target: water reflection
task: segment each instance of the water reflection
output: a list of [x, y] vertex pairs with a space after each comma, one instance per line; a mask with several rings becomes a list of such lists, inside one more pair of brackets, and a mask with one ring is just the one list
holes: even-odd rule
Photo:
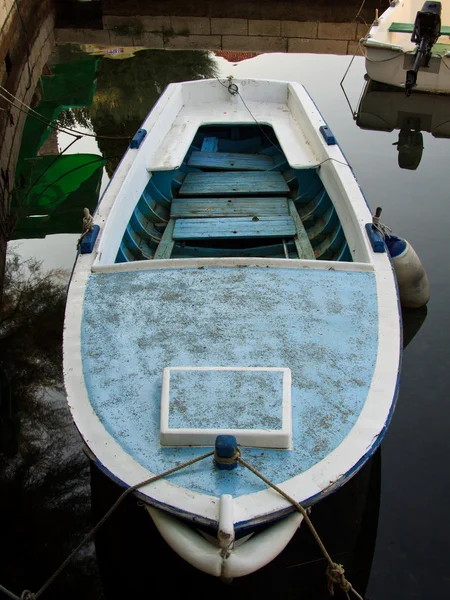
[[[17, 224], [12, 239], [39, 237], [57, 233], [75, 233], [79, 232], [82, 209], [86, 205], [92, 212], [98, 202], [103, 162], [110, 177], [125, 151], [131, 138], [157, 100], [163, 89], [171, 82], [212, 77], [217, 73], [213, 56], [208, 52], [173, 52], [141, 50], [135, 55], [128, 53], [129, 60], [114, 60], [100, 57], [95, 49], [92, 54], [85, 53], [80, 45], [67, 44], [57, 48], [35, 94], [34, 113], [27, 118], [17, 167], [11, 212]], [[77, 154], [60, 153], [56, 129], [48, 123], [73, 131], [69, 141], [74, 142], [74, 132], [81, 130], [90, 133], [96, 140], [92, 146], [99, 154], [78, 151], [79, 145], [72, 147]]]
[[[2, 474], [0, 501], [0, 527], [3, 535], [0, 553], [0, 583], [20, 595], [24, 588], [37, 590], [70, 550], [77, 538], [90, 527], [90, 492], [88, 480], [88, 462], [81, 449], [81, 441], [70, 417], [62, 390], [62, 333], [67, 275], [59, 271], [44, 272], [37, 261], [22, 262], [16, 254], [7, 260], [3, 299], [0, 316], [0, 365], [1, 385], [0, 412], [0, 470]], [[49, 591], [48, 598], [101, 598], [100, 585], [96, 576], [95, 556], [92, 544]], [[93, 591], [86, 594], [88, 587]]]
[[450, 96], [416, 92], [410, 96], [406, 96], [403, 89], [370, 80], [366, 77], [366, 81], [356, 116], [356, 123], [362, 129], [377, 131], [391, 132], [395, 129], [399, 131], [398, 142], [392, 145], [397, 146], [399, 167], [403, 169], [414, 170], [419, 166], [424, 148], [422, 131], [429, 132], [436, 138], [450, 138]]
[[[97, 136], [133, 136], [167, 85], [173, 82], [214, 77], [216, 73], [216, 66], [212, 54], [205, 51], [169, 52], [161, 50], [145, 50], [136, 53], [132, 60], [114, 60], [107, 58], [102, 59], [97, 70], [96, 90], [92, 102], [89, 106], [68, 111], [60, 115], [60, 124], [75, 126], [78, 124], [90, 125]], [[108, 175], [112, 175], [128, 145], [128, 140], [98, 138], [98, 147], [107, 160], [106, 167]]]
[[[383, 445], [383, 498], [377, 546], [369, 591], [371, 598], [404, 597], [446, 597], [449, 587], [445, 557], [448, 552], [446, 502], [449, 491], [445, 473], [448, 444], [444, 428], [449, 416], [446, 400], [448, 384], [448, 276], [442, 266], [449, 223], [446, 143], [433, 138], [447, 125], [425, 107], [430, 98], [416, 92], [406, 101], [418, 102], [418, 112], [431, 115], [431, 125], [421, 168], [415, 172], [399, 170], [390, 157], [397, 153], [388, 134], [376, 134], [356, 128], [341, 96], [339, 82], [348, 64], [346, 57], [325, 56], [265, 55], [232, 66], [205, 53], [145, 51], [117, 66], [110, 58], [100, 58], [90, 85], [95, 84], [91, 105], [77, 106], [59, 112], [61, 124], [86, 127], [98, 134], [132, 135], [167, 82], [211, 75], [220, 66], [222, 75], [296, 79], [306, 85], [343, 147], [371, 204], [377, 206], [381, 198], [392, 228], [412, 241], [426, 266], [432, 288], [432, 298], [425, 324], [405, 353], [400, 397], [394, 418]], [[28, 320], [17, 331], [23, 342], [10, 341], [1, 347], [1, 467], [0, 520], [2, 543], [0, 553], [0, 582], [19, 594], [26, 587], [36, 591], [91, 525], [89, 465], [81, 450], [81, 444], [59, 390], [60, 349], [62, 310], [58, 292], [47, 303], [48, 312], [38, 312], [43, 323], [32, 320], [34, 335], [27, 335]], [[189, 586], [205, 594], [217, 583], [206, 576], [193, 581], [185, 563], [173, 563], [176, 555], [162, 544], [154, 545], [149, 517], [130, 499], [127, 516], [118, 514], [118, 526], [105, 529], [99, 539], [99, 558], [108, 597], [129, 598], [127, 568], [133, 568], [145, 581], [139, 593], [174, 594], [184, 593]], [[361, 493], [330, 497], [331, 505], [319, 505], [313, 519], [339, 563], [343, 562], [356, 589], [364, 591], [372, 558], [380, 499], [378, 466], [358, 485]], [[303, 529], [288, 553], [257, 586], [254, 580], [238, 582], [243, 596], [280, 597], [279, 579], [290, 581], [284, 598], [328, 598], [323, 567], [316, 549]], [[88, 548], [46, 593], [47, 598], [103, 598], [92, 547]], [[24, 370], [28, 370], [26, 351], [38, 361], [40, 352], [49, 351], [56, 379], [35, 386], [27, 402]], [[109, 174], [128, 143], [123, 140], [99, 140], [98, 147], [83, 140], [83, 151], [96, 153], [100, 147], [108, 158]], [[58, 65], [89, 59], [78, 49], [61, 46], [55, 56]], [[112, 499], [107, 482], [100, 479], [101, 491], [94, 495], [96, 517], [110, 506]], [[358, 94], [364, 70], [363, 60], [356, 59], [348, 79], [351, 91]], [[411, 338], [408, 321], [417, 329], [427, 311], [403, 313], [405, 346]], [[11, 385], [19, 387], [10, 403], [8, 373], [13, 362], [18, 368]], [[62, 254], [50, 242], [55, 236], [38, 242], [50, 246], [47, 255]], [[397, 129], [389, 109], [381, 117], [393, 126], [378, 132]], [[423, 519], [416, 518], [423, 505], [434, 506]], [[136, 66], [134, 61], [145, 63], [146, 75]], [[9, 360], [9, 342], [18, 351]], [[233, 588], [219, 588], [221, 594], [235, 592]], [[29, 301], [30, 312], [41, 306]], [[93, 474], [94, 493], [99, 482]], [[433, 98], [444, 106], [448, 100]], [[420, 497], [415, 493], [420, 480]], [[152, 578], [146, 576], [152, 566]], [[36, 373], [36, 362], [30, 367]]]
[[[92, 103], [95, 89], [96, 75], [99, 59], [82, 53], [77, 48], [69, 47], [53, 54], [34, 94], [33, 111], [26, 120], [16, 171], [11, 212], [16, 222], [12, 239], [39, 237], [57, 233], [78, 233], [80, 218], [84, 205], [93, 210], [98, 202], [103, 160], [97, 153], [60, 154], [57, 133], [53, 124], [70, 108], [86, 106]], [[71, 143], [77, 138], [70, 137]]]

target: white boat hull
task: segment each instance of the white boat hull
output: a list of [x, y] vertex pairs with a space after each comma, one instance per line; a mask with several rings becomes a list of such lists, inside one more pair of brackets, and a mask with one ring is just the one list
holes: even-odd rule
[[147, 506], [147, 510], [163, 538], [184, 560], [196, 568], [210, 575], [223, 578], [227, 580], [248, 575], [262, 568], [268, 564], [282, 552], [302, 523], [304, 517], [299, 513], [295, 513], [281, 520], [267, 528], [264, 532], [252, 536], [241, 544], [234, 544], [234, 547], [227, 550], [212, 543], [191, 527], [181, 522], [177, 519], [160, 510]]
[[[400, 87], [405, 87], [407, 71], [413, 68], [418, 45], [411, 41], [412, 33], [417, 14], [422, 8], [425, 0], [395, 0], [390, 3], [390, 7], [375, 21], [363, 42], [366, 54], [366, 69], [369, 76], [372, 80]], [[437, 40], [431, 51], [431, 58], [427, 67], [423, 66], [419, 68], [415, 90], [437, 93], [450, 93], [450, 44], [449, 36], [442, 34]], [[450, 24], [450, 12], [448, 3], [442, 1], [441, 26], [441, 31]]]
[[[366, 61], [365, 61], [367, 73], [372, 80], [401, 88], [405, 87], [405, 83], [407, 72], [413, 61], [414, 54], [411, 52], [406, 53], [394, 48], [370, 46], [366, 44]], [[429, 68], [420, 68], [416, 85], [414, 90], [433, 93], [450, 94], [450, 56], [443, 57], [435, 55], [431, 59]], [[408, 66], [405, 69], [405, 62]]]

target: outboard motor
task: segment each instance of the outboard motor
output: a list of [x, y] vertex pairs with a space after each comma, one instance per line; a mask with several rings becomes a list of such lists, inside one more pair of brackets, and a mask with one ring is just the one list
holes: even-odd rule
[[409, 96], [413, 87], [416, 85], [418, 69], [422, 66], [427, 67], [431, 57], [431, 51], [433, 46], [436, 42], [440, 35], [441, 23], [441, 15], [442, 9], [441, 2], [428, 1], [423, 4], [422, 10], [417, 12], [411, 41], [418, 45], [414, 65], [412, 70], [408, 70], [405, 84], [406, 94]]

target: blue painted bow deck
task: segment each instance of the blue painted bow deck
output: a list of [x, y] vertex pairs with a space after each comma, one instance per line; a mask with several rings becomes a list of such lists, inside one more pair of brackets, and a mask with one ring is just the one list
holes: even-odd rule
[[[173, 448], [159, 446], [160, 406], [163, 368], [177, 366], [267, 367], [290, 368], [292, 375], [293, 445], [291, 450], [245, 449], [245, 456], [270, 479], [278, 484], [309, 468], [339, 445], [354, 425], [363, 406], [373, 376], [378, 344], [377, 298], [374, 273], [303, 269], [238, 267], [232, 268], [191, 268], [91, 274], [87, 285], [82, 324], [82, 356], [85, 382], [93, 408], [108, 431], [129, 454], [155, 474], [205, 452], [204, 448]], [[226, 493], [236, 496], [264, 489], [264, 484], [246, 470], [216, 471], [210, 461], [204, 461], [173, 476], [171, 481], [192, 490], [216, 496]], [[211, 418], [208, 397], [198, 399], [210, 424]], [[245, 403], [242, 407], [245, 422]]]

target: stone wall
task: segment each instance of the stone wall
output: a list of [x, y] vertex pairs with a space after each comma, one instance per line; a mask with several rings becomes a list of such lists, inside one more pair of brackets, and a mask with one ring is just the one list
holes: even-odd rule
[[[102, 10], [104, 15], [128, 16], [133, 15], [159, 15], [168, 16], [175, 15], [186, 16], [230, 18], [238, 18], [256, 20], [266, 20], [344, 22], [353, 21], [358, 13], [368, 23], [374, 19], [375, 8], [383, 11], [389, 7], [389, 0], [356, 0], [229, 0], [222, 2], [214, 0], [102, 0]], [[58, 0], [67, 4], [69, 0]]]
[[32, 105], [38, 82], [50, 54], [54, 46], [54, 11], [53, 0], [0, 0], [0, 84], [14, 96], [13, 105], [4, 98], [11, 98], [6, 91], [0, 89], [0, 244], [0, 295], [7, 239], [10, 230], [13, 225], [10, 220], [10, 204], [16, 165], [20, 149], [22, 134], [26, 118], [26, 107], [21, 104]]
[[200, 49], [230, 51], [315, 53], [354, 54], [358, 47], [358, 40], [366, 34], [368, 26], [363, 23], [298, 21], [290, 20], [267, 20], [235, 18], [150, 15], [130, 16], [103, 15], [103, 30], [91, 29], [56, 29], [56, 40], [61, 43], [85, 43], [124, 46], [141, 46], [153, 49]]

